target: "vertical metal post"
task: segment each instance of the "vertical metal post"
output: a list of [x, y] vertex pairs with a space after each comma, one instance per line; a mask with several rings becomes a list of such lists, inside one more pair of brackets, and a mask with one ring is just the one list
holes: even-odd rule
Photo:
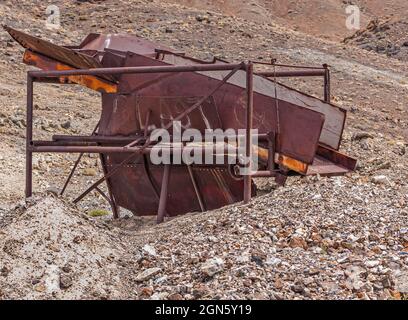
[[268, 169], [271, 173], [272, 172], [275, 170], [275, 151], [276, 153], [275, 146], [275, 140], [276, 142], [275, 134], [274, 132], [270, 132], [268, 135]]
[[[108, 177], [105, 181], [106, 181], [106, 183], [110, 200], [110, 202], [114, 219], [118, 219], [119, 217], [119, 208], [116, 203], [111, 187], [110, 181]], [[105, 160], [103, 154], [100, 154], [100, 159], [104, 175], [105, 177], [108, 173], [108, 172]]]
[[196, 194], [197, 200], [198, 200], [201, 211], [204, 212], [205, 210], [204, 202], [203, 202], [202, 198], [197, 182], [195, 178], [194, 173], [190, 165], [187, 165], [188, 172]]
[[252, 135], [253, 113], [253, 63], [249, 62], [246, 66], [246, 83], [247, 97], [246, 120], [246, 157], [247, 163], [246, 165], [248, 169], [244, 178], [244, 203], [249, 203], [251, 199], [252, 193], [252, 179], [251, 175], [252, 165]]
[[168, 164], [164, 165], [164, 171], [162, 181], [161, 191], [160, 196], [158, 212], [157, 217], [157, 222], [158, 224], [163, 222], [166, 210], [166, 207], [168, 195], [168, 186], [169, 182], [170, 166], [171, 165]]
[[331, 101], [331, 94], [330, 75], [330, 70], [327, 64], [324, 64], [323, 67], [325, 68], [324, 85], [324, 101], [328, 103], [332, 102]]
[[26, 181], [25, 194], [26, 198], [32, 197], [32, 149], [31, 151], [33, 136], [33, 86], [34, 78], [29, 74], [27, 74], [27, 99], [26, 122]]

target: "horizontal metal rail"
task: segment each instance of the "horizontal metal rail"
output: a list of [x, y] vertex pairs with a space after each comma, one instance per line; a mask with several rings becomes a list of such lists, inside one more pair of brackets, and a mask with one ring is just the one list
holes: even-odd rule
[[55, 71], [29, 71], [28, 76], [33, 78], [58, 77], [88, 75], [95, 75], [93, 76], [101, 75], [126, 74], [149, 73], [160, 73], [183, 72], [212, 71], [224, 71], [233, 70], [237, 68], [245, 69], [245, 63], [238, 64], [221, 64], [199, 65], [173, 66], [160, 66], [138, 67], [127, 67], [107, 68], [83, 69]]
[[190, 146], [180, 147], [176, 146], [168, 147], [164, 146], [148, 147], [140, 146], [142, 147], [123, 147], [101, 146], [82, 146], [60, 145], [49, 145], [45, 146], [43, 145], [37, 146], [33, 145], [35, 146], [30, 146], [29, 150], [32, 152], [42, 153], [46, 152], [57, 153], [100, 153], [104, 154], [113, 153], [125, 153], [144, 154], [148, 154], [155, 149], [168, 150], [172, 152], [176, 152], [191, 151], [191, 150], [205, 152], [213, 152], [215, 157], [219, 151], [223, 152], [226, 154], [237, 150], [239, 149], [231, 145], [221, 147], [217, 146]]
[[275, 71], [277, 72], [272, 71], [258, 72], [255, 74], [258, 75], [268, 77], [278, 77], [276, 78], [283, 77], [323, 77], [327, 74], [325, 69], [322, 70], [313, 70], [293, 71]]

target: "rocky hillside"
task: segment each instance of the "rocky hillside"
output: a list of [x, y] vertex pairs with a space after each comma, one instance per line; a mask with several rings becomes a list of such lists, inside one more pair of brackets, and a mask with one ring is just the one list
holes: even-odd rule
[[382, 54], [405, 61], [408, 61], [408, 20], [394, 19], [389, 19], [383, 20], [377, 19], [371, 21], [367, 27], [344, 40], [344, 43], [356, 45], [366, 50]]
[[[75, 208], [68, 202], [102, 173], [95, 156], [85, 156], [63, 200], [53, 197], [69, 172], [75, 157], [71, 155], [36, 155], [34, 161], [35, 199], [24, 203], [25, 111], [25, 73], [29, 68], [21, 63], [22, 50], [4, 31], [0, 30], [0, 164], [0, 298], [119, 298], [158, 299], [226, 298], [299, 299], [402, 299], [407, 290], [408, 163], [406, 153], [408, 142], [408, 114], [406, 106], [408, 99], [408, 64], [400, 60], [339, 41], [349, 35], [344, 29], [333, 33], [327, 23], [350, 1], [282, 1], [285, 13], [267, 9], [279, 1], [240, 2], [242, 6], [214, 6], [216, 2], [161, 1], [157, 0], [53, 1], [61, 10], [61, 27], [55, 31], [46, 28], [46, 4], [41, 1], [25, 0], [17, 2], [6, 0], [0, 3], [0, 22], [62, 44], [76, 44], [90, 32], [111, 33], [131, 33], [166, 45], [200, 58], [210, 59], [215, 55], [231, 61], [276, 59], [284, 63], [315, 65], [328, 63], [332, 70], [332, 101], [350, 111], [341, 149], [359, 159], [358, 171], [341, 178], [291, 179], [286, 187], [277, 189], [273, 181], [258, 182], [263, 194], [247, 206], [237, 205], [204, 214], [184, 216], [155, 227], [151, 220], [125, 216], [113, 223], [108, 216], [89, 218], [93, 211], [109, 209], [104, 200], [94, 193]], [[46, 138], [53, 134], [89, 134], [100, 111], [98, 95], [83, 88], [36, 84], [34, 133], [36, 138]], [[357, 1], [363, 6], [367, 24], [374, 17], [403, 12], [406, 0], [382, 1]], [[321, 80], [285, 80], [295, 88], [322, 97]], [[267, 14], [265, 20], [258, 18], [259, 4]], [[403, 44], [397, 36], [394, 43], [402, 48]], [[388, 35], [389, 28], [376, 33]], [[328, 7], [337, 9], [324, 15]], [[310, 6], [310, 11], [304, 10], [302, 6]]]
[[405, 18], [404, 13], [408, 12], [408, 3], [404, 0], [303, 0], [292, 1], [270, 0], [254, 0], [250, 1], [236, 0], [165, 0], [168, 2], [182, 4], [191, 7], [214, 11], [236, 16], [257, 22], [275, 22], [297, 31], [331, 40], [338, 41], [353, 34], [354, 30], [348, 30], [345, 23], [347, 16], [346, 7], [350, 5], [355, 5], [359, 7], [361, 11], [361, 28], [365, 27], [371, 20], [377, 17], [384, 17], [388, 16], [401, 17]]

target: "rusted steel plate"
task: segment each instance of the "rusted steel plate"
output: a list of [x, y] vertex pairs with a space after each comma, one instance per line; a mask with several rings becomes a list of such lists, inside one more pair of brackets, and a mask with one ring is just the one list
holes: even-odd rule
[[[116, 201], [118, 205], [132, 211], [135, 215], [156, 215], [158, 207], [158, 198], [157, 191], [160, 191], [161, 182], [163, 177], [164, 166], [157, 166], [149, 165], [148, 170], [146, 171], [141, 159], [136, 162], [132, 162], [122, 167], [118, 173], [110, 178], [110, 185]], [[206, 210], [210, 210], [234, 203], [242, 200], [243, 190], [243, 182], [233, 179], [226, 168], [218, 167], [201, 167], [195, 166], [193, 170], [198, 186], [199, 191], [205, 204]], [[186, 166], [172, 166], [170, 174], [168, 194], [167, 212], [169, 216], [174, 216], [190, 212], [200, 211], [200, 207]], [[109, 172], [112, 168], [123, 160], [120, 155], [115, 154], [107, 157], [107, 171]], [[255, 195], [255, 188], [253, 185], [253, 192]]]
[[[277, 131], [277, 114], [279, 113], [280, 134], [277, 152], [308, 164], [312, 163], [316, 152], [324, 120], [324, 116], [320, 113], [300, 107], [286, 101], [279, 101], [279, 112], [277, 112], [275, 99], [258, 93], [254, 93], [254, 128], [258, 129], [260, 133], [268, 133], [272, 131]], [[219, 80], [210, 78], [201, 74], [192, 72], [174, 74], [170, 77], [163, 77], [163, 75], [147, 75], [143, 77], [136, 75], [123, 75], [120, 81], [119, 92], [134, 92], [140, 97], [140, 101], [154, 97], [161, 96], [174, 98], [178, 97], [193, 96], [200, 97], [206, 94], [219, 84]], [[220, 128], [237, 130], [245, 128], [246, 93], [243, 88], [228, 83], [223, 86], [213, 96], [221, 124]], [[125, 66], [146, 65], [166, 65], [165, 63], [132, 53], [126, 60]], [[157, 104], [151, 104], [150, 108], [154, 117], [159, 117], [161, 111]], [[176, 104], [169, 107], [173, 114], [177, 114]], [[202, 107], [205, 116], [213, 112]], [[142, 87], [143, 83], [149, 81], [149, 85]], [[136, 91], [132, 88], [142, 88]]]
[[[91, 57], [86, 55], [64, 47], [56, 45], [50, 42], [27, 34], [9, 27], [5, 26], [4, 29], [20, 44], [25, 48], [48, 57], [57, 61], [58, 62], [63, 63], [69, 66], [80, 69], [101, 68], [102, 66], [97, 60]], [[112, 76], [106, 75], [101, 77], [107, 80], [115, 82], [115, 80]]]
[[[333, 104], [330, 104], [317, 98], [284, 85], [280, 83], [276, 82], [276, 92], [278, 99], [304, 108], [319, 112], [325, 115], [325, 120], [319, 141], [320, 143], [337, 150], [339, 149], [344, 128], [347, 111], [344, 109]], [[264, 77], [254, 75], [254, 91], [261, 94], [275, 99], [275, 82], [271, 79]], [[174, 54], [170, 52], [159, 57], [165, 62], [176, 65], [196, 64], [201, 62], [181, 55]], [[228, 82], [244, 89], [246, 76], [245, 71], [238, 71]], [[221, 80], [227, 73], [219, 70], [218, 72], [199, 72], [207, 77]]]
[[175, 51], [170, 48], [150, 41], [145, 39], [139, 38], [135, 36], [129, 35], [114, 34], [108, 35], [96, 34], [94, 33], [87, 36], [82, 42], [79, 46], [80, 49], [95, 50], [100, 51], [106, 51], [106, 49], [118, 50], [124, 52], [132, 52], [152, 57], [155, 57], [157, 53], [156, 50]]
[[[99, 78], [95, 76], [88, 76], [76, 76], [60, 77], [59, 80], [60, 83], [73, 83], [82, 85], [96, 91], [107, 93], [115, 93], [118, 89], [116, 84], [103, 79]], [[74, 68], [42, 55], [38, 53], [35, 53], [30, 50], [26, 50], [23, 58], [23, 62], [29, 65], [37, 67], [43, 70], [70, 70], [74, 69]]]

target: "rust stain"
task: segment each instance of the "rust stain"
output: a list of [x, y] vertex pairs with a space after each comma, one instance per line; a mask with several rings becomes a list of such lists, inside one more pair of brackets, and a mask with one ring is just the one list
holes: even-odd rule
[[282, 165], [289, 169], [299, 173], [302, 174], [306, 174], [308, 169], [308, 164], [302, 162], [287, 156], [280, 154], [275, 157], [277, 162]]
[[[78, 84], [99, 92], [108, 93], [117, 93], [118, 89], [117, 85], [108, 82], [100, 79], [94, 76], [84, 75], [86, 76], [76, 76], [60, 77], [59, 79], [60, 83], [73, 83]], [[29, 50], [26, 50], [23, 57], [23, 62], [29, 65], [35, 66], [43, 70], [56, 70], [60, 71], [67, 70], [73, 70], [76, 69], [65, 64], [58, 62], [53, 62], [47, 61], [41, 56]]]

